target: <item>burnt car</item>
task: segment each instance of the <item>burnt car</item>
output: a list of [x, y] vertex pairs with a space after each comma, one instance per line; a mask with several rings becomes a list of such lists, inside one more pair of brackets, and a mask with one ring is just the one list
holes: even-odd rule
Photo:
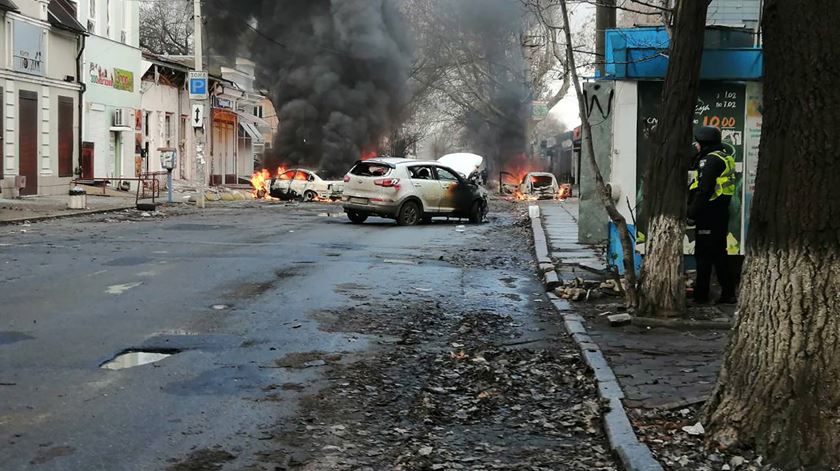
[[545, 199], [556, 199], [561, 193], [561, 188], [553, 174], [545, 172], [532, 172], [525, 175], [517, 189], [519, 195], [526, 199], [544, 200]]

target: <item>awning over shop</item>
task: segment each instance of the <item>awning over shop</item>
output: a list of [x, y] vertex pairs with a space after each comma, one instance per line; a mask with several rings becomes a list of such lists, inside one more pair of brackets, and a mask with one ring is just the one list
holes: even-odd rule
[[240, 121], [239, 124], [243, 129], [256, 143], [260, 143], [264, 142], [264, 138], [260, 132], [256, 128], [253, 124], [245, 121]]
[[255, 126], [270, 127], [269, 123], [262, 119], [258, 117], [251, 114], [236, 110], [235, 112], [239, 118], [240, 122], [246, 122]]

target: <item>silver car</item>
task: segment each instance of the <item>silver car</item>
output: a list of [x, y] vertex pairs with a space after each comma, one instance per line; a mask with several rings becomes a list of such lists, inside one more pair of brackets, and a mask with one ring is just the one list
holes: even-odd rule
[[362, 223], [371, 215], [395, 219], [399, 225], [414, 225], [428, 221], [437, 216], [467, 218], [473, 223], [483, 222], [488, 210], [487, 193], [485, 189], [473, 181], [468, 180], [455, 170], [436, 161], [421, 161], [398, 158], [377, 158], [356, 163], [344, 179], [343, 207], [352, 223]]

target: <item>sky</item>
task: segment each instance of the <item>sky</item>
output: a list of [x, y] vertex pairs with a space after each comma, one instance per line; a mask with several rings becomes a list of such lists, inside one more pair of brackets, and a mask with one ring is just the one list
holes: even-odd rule
[[[578, 104], [574, 87], [570, 87], [569, 92], [566, 97], [557, 104], [549, 113], [557, 117], [571, 129], [575, 128], [580, 124]], [[593, 34], [595, 9], [594, 5], [586, 3], [570, 4], [570, 19], [573, 29], [577, 33], [584, 32], [584, 28], [590, 30], [585, 34]], [[592, 70], [583, 70], [578, 72], [584, 77], [592, 74]], [[559, 87], [559, 80], [554, 86]]]

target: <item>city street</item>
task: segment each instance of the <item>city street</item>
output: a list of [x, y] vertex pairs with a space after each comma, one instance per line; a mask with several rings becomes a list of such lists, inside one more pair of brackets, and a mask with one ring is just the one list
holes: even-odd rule
[[[534, 266], [525, 205], [494, 201], [487, 224], [473, 225], [443, 220], [416, 227], [397, 227], [393, 222], [374, 218], [363, 225], [351, 225], [337, 205], [251, 202], [213, 206], [204, 211], [189, 208], [164, 210], [164, 216], [125, 212], [0, 227], [0, 452], [3, 469], [93, 470], [304, 469], [617, 469], [603, 434], [594, 383], [546, 297]], [[131, 367], [110, 361], [123, 352], [157, 362]]]

